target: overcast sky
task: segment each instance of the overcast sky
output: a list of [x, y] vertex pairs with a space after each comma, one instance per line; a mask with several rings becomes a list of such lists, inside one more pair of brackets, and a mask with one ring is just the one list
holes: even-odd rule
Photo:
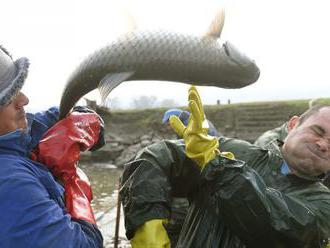
[[[23, 89], [30, 98], [30, 110], [36, 110], [59, 104], [61, 93], [68, 77], [84, 57], [110, 42], [122, 33], [128, 30], [129, 25], [125, 14], [125, 10], [133, 15], [139, 29], [165, 29], [197, 35], [202, 35], [208, 27], [218, 6], [226, 5], [226, 18], [222, 36], [219, 42], [229, 41], [251, 58], [255, 60], [261, 71], [261, 75], [257, 83], [242, 89], [230, 90], [203, 87], [199, 88], [204, 104], [215, 104], [217, 99], [226, 102], [228, 98], [233, 102], [260, 101], [325, 97], [330, 97], [329, 48], [330, 0], [308, 0], [236, 0], [229, 1], [201, 0], [126, 0], [95, 0], [91, 1], [75, 0], [59, 0], [55, 1], [39, 0], [1, 0], [1, 43], [16, 57], [25, 56], [30, 59], [31, 65], [28, 79]], [[182, 105], [186, 104], [187, 86], [180, 84], [160, 82], [126, 82], [112, 92], [110, 98], [119, 98], [126, 102], [137, 96], [149, 94], [156, 96], [160, 99], [173, 98]], [[97, 93], [93, 93], [88, 97], [96, 97]]]

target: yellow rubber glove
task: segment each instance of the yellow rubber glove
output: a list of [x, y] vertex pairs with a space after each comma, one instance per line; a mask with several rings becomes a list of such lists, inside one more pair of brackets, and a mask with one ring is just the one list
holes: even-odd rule
[[130, 240], [132, 248], [170, 248], [170, 240], [165, 229], [163, 224], [167, 223], [167, 219], [155, 219], [146, 222], [140, 227], [139, 227], [135, 233], [134, 237]]
[[197, 163], [202, 170], [209, 161], [215, 158], [216, 155], [220, 155], [229, 158], [234, 158], [233, 154], [229, 152], [220, 153], [219, 149], [219, 143], [217, 138], [212, 136], [208, 135], [208, 123], [205, 117], [204, 111], [201, 99], [195, 86], [191, 86], [188, 93], [189, 108], [191, 113], [188, 124], [186, 127], [177, 116], [171, 116], [169, 120], [171, 126], [178, 135], [184, 139], [186, 155]]

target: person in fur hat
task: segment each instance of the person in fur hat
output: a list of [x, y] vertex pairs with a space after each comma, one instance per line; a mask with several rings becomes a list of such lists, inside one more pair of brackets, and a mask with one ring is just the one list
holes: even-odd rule
[[[29, 63], [28, 58], [20, 58], [15, 61], [6, 49], [0, 46], [0, 185], [0, 247], [48, 247], [103, 247], [103, 238], [97, 226], [90, 206], [91, 194], [91, 189], [87, 181], [79, 173], [76, 166], [80, 150], [93, 148], [100, 140], [101, 121], [96, 113], [80, 111], [74, 111], [65, 118], [59, 121], [58, 117], [59, 113], [58, 108], [54, 107], [42, 112], [34, 114], [26, 114], [24, 108], [29, 102], [28, 97], [21, 91], [28, 73]], [[86, 130], [90, 130], [90, 140], [82, 140], [84, 146], [69, 138], [71, 134], [79, 136]], [[76, 129], [75, 122], [83, 120], [85, 124], [81, 129]], [[54, 146], [56, 140], [62, 142], [63, 146]], [[55, 154], [56, 158], [51, 158], [51, 154]]]

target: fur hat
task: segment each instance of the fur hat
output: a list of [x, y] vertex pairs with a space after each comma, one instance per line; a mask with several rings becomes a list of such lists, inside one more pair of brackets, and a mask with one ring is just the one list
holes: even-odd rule
[[24, 57], [17, 60], [13, 61], [12, 57], [6, 49], [0, 46], [0, 106], [3, 106], [9, 103], [17, 94], [21, 89], [23, 85], [28, 73], [29, 61], [28, 59]]

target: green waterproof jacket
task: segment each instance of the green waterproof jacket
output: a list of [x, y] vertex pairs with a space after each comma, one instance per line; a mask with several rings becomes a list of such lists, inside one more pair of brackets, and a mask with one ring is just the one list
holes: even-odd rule
[[133, 161], [127, 164], [122, 179], [122, 187], [120, 193], [124, 207], [127, 238], [132, 238], [136, 229], [145, 222], [152, 219], [171, 217], [171, 197], [189, 197], [191, 205], [179, 238], [177, 247], [187, 248], [196, 247], [296, 247], [324, 247], [330, 234], [330, 190], [317, 178], [302, 179], [292, 175], [282, 175], [280, 170], [283, 160], [279, 154], [262, 149], [247, 142], [235, 139], [219, 138], [221, 151], [230, 151], [234, 153], [237, 160], [230, 160], [219, 156], [210, 162], [200, 174], [195, 163], [185, 156], [183, 143], [179, 141], [161, 141], [142, 150]]
[[287, 135], [288, 135], [288, 131], [287, 122], [285, 122], [285, 123], [278, 127], [267, 131], [258, 137], [254, 143], [256, 145], [263, 148], [271, 149], [273, 144], [274, 145], [277, 146], [277, 142], [276, 141], [278, 140], [283, 142]]

